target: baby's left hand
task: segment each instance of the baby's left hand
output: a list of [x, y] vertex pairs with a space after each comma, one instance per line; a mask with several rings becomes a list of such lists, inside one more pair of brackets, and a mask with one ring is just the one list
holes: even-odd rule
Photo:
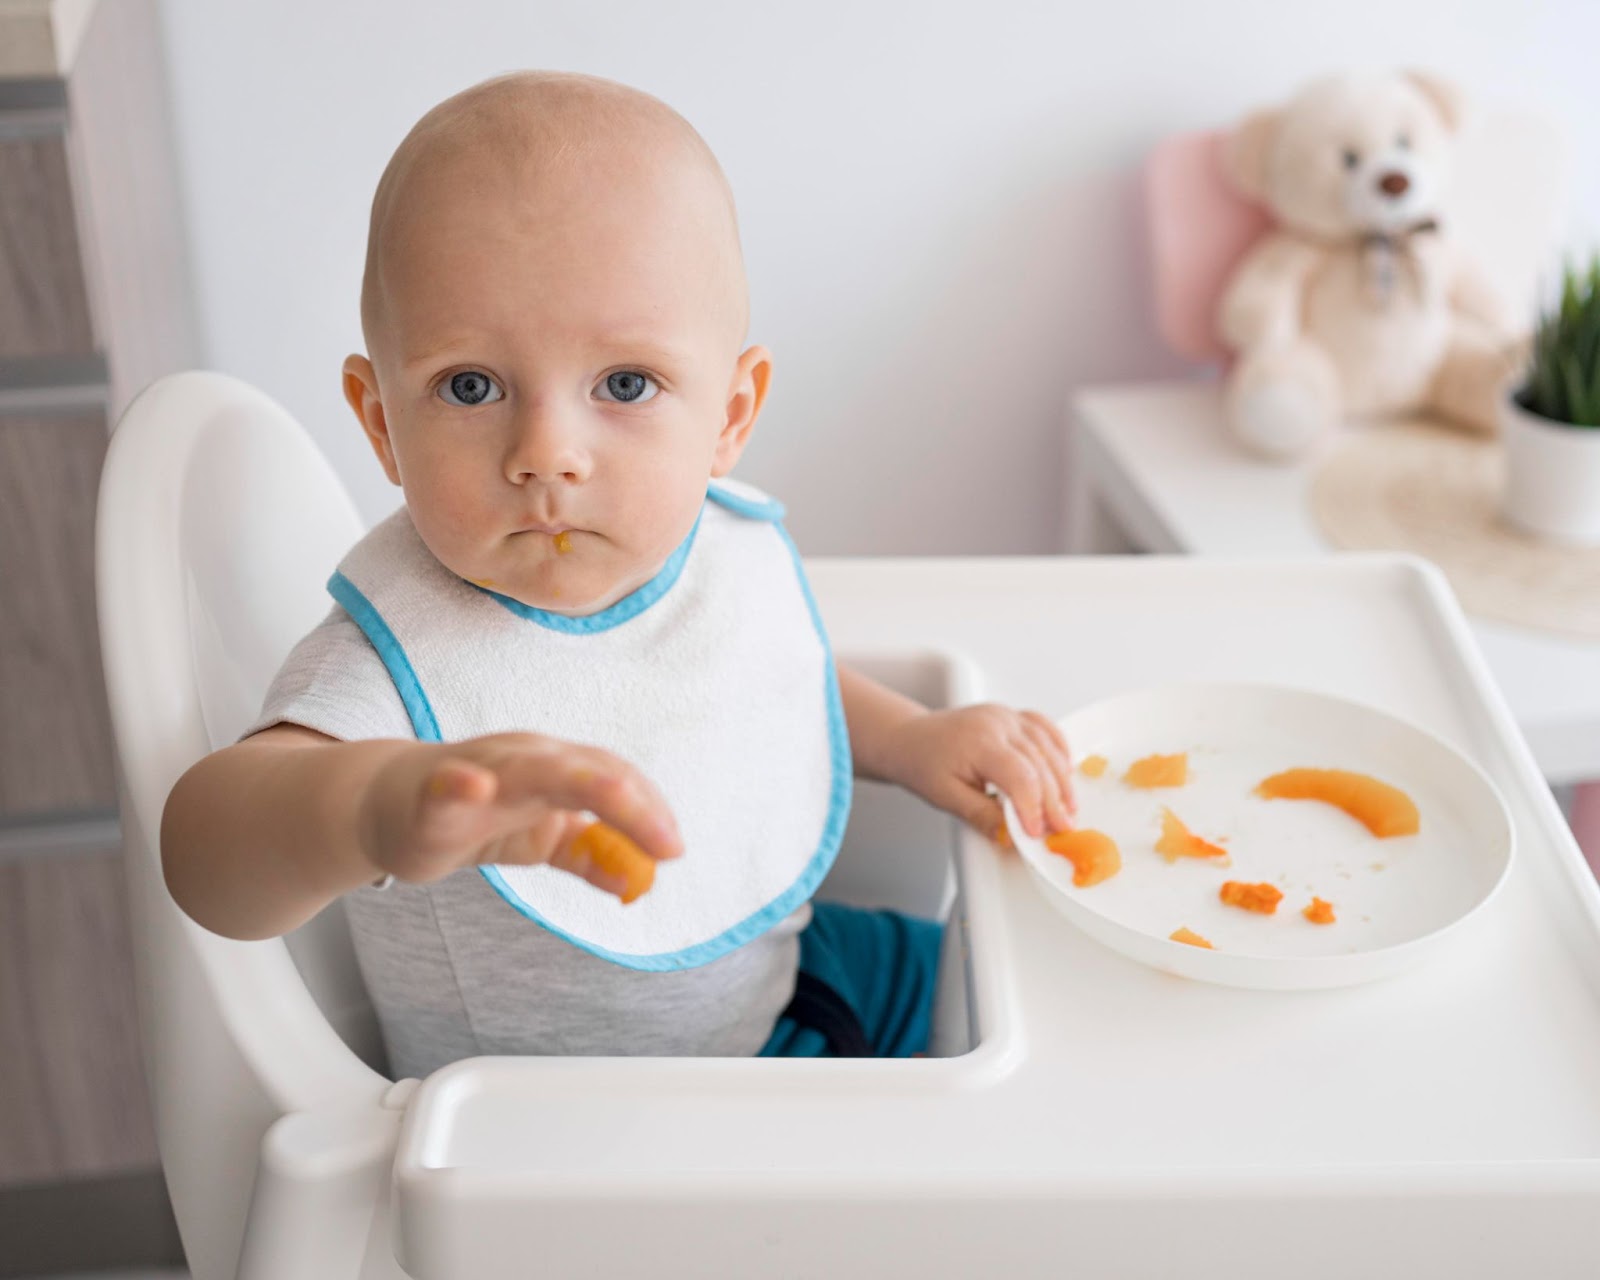
[[1071, 785], [1072, 760], [1067, 740], [1053, 721], [1041, 714], [989, 703], [933, 712], [906, 720], [893, 731], [888, 753], [894, 780], [963, 820], [992, 839], [998, 839], [1004, 815], [998, 798], [985, 793], [990, 782], [1010, 797], [1028, 834], [1036, 837], [1069, 828], [1076, 804]]

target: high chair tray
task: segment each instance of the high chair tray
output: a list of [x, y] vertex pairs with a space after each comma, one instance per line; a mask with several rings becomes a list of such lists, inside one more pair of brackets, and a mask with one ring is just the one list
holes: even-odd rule
[[1480, 766], [1505, 799], [1515, 831], [1517, 859], [1496, 899], [1425, 964], [1392, 979], [1327, 991], [1251, 991], [1185, 980], [1129, 960], [1090, 939], [1050, 907], [1020, 860], [964, 833], [957, 856], [977, 1046], [961, 1056], [911, 1061], [834, 1061], [481, 1058], [454, 1064], [425, 1081], [407, 1106], [395, 1164], [392, 1223], [398, 1261], [419, 1280], [547, 1275], [650, 1276], [1114, 1275], [1119, 1277], [1574, 1276], [1593, 1274], [1600, 1195], [1600, 895], [1437, 570], [1408, 556], [1355, 555], [1278, 561], [1169, 558], [825, 560], [807, 566], [837, 652], [934, 650], [970, 674], [965, 694], [1058, 715], [1125, 690], [1180, 681], [1256, 681], [1323, 691], [1382, 708], [1443, 738]]

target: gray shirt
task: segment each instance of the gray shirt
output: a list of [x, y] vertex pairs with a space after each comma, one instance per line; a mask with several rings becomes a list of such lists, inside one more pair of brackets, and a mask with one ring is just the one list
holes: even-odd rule
[[[362, 975], [377, 1011], [395, 1077], [423, 1076], [458, 1058], [484, 1054], [688, 1055], [750, 1056], [761, 1048], [794, 990], [800, 932], [811, 919], [809, 903], [751, 943], [699, 968], [659, 974], [626, 968], [586, 953], [518, 913], [501, 898], [475, 868], [462, 869], [429, 886], [397, 882], [387, 889], [362, 888], [344, 899]], [[344, 740], [415, 737], [409, 717], [380, 657], [351, 618], [336, 604], [326, 618], [294, 647], [268, 690], [261, 715], [244, 736], [284, 721]]]

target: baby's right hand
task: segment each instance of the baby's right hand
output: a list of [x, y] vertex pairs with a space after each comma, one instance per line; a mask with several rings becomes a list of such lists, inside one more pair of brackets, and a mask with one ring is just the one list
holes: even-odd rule
[[609, 860], [595, 855], [592, 841], [576, 839], [591, 823], [584, 809], [624, 834], [652, 858], [666, 861], [684, 850], [676, 822], [660, 793], [636, 768], [604, 750], [529, 733], [504, 733], [444, 744], [420, 744], [395, 756], [375, 774], [359, 807], [360, 846], [377, 873], [420, 884], [435, 881], [466, 865], [547, 863], [578, 875], [600, 888], [628, 900], [630, 881]]

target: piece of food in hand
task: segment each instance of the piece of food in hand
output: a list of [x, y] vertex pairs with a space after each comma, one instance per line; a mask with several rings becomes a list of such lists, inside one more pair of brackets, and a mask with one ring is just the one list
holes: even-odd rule
[[1002, 818], [992, 838], [995, 844], [1005, 850], [1010, 850], [1015, 848], [1014, 842], [1004, 819]]
[[1227, 881], [1221, 886], [1220, 897], [1224, 904], [1261, 914], [1273, 915], [1284, 895], [1280, 889], [1269, 883], [1252, 884], [1238, 881]]
[[1368, 775], [1337, 769], [1295, 768], [1269, 776], [1256, 787], [1256, 794], [1268, 799], [1308, 799], [1321, 801], [1337, 807], [1364, 824], [1375, 837], [1386, 838], [1417, 833], [1421, 825], [1417, 806], [1405, 792]]
[[1079, 828], [1050, 834], [1045, 839], [1047, 849], [1068, 859], [1074, 866], [1073, 884], [1078, 887], [1088, 887], [1099, 883], [1116, 874], [1121, 868], [1122, 862], [1118, 846], [1109, 836], [1098, 830]]
[[1230, 865], [1227, 850], [1196, 835], [1168, 808], [1162, 807], [1162, 834], [1155, 846], [1156, 851], [1162, 854], [1170, 864], [1182, 857], [1220, 859], [1220, 865]]
[[1205, 949], [1215, 949], [1213, 943], [1186, 927], [1181, 927], [1169, 935], [1170, 940]]
[[1302, 909], [1302, 913], [1307, 920], [1314, 924], [1323, 925], [1333, 924], [1337, 921], [1332, 905], [1319, 897], [1314, 896], [1311, 902]]
[[1102, 755], [1096, 754], [1088, 757], [1082, 761], [1079, 767], [1081, 773], [1090, 778], [1099, 778], [1104, 774], [1108, 765], [1108, 759]]
[[1142, 789], [1165, 788], [1183, 786], [1187, 781], [1187, 753], [1172, 755], [1151, 755], [1135, 761], [1125, 773], [1122, 780], [1125, 784]]
[[592, 863], [607, 875], [621, 880], [624, 884], [618, 895], [623, 904], [630, 904], [652, 888], [657, 862], [619, 830], [597, 821], [584, 828], [573, 841], [572, 850], [588, 856]]

